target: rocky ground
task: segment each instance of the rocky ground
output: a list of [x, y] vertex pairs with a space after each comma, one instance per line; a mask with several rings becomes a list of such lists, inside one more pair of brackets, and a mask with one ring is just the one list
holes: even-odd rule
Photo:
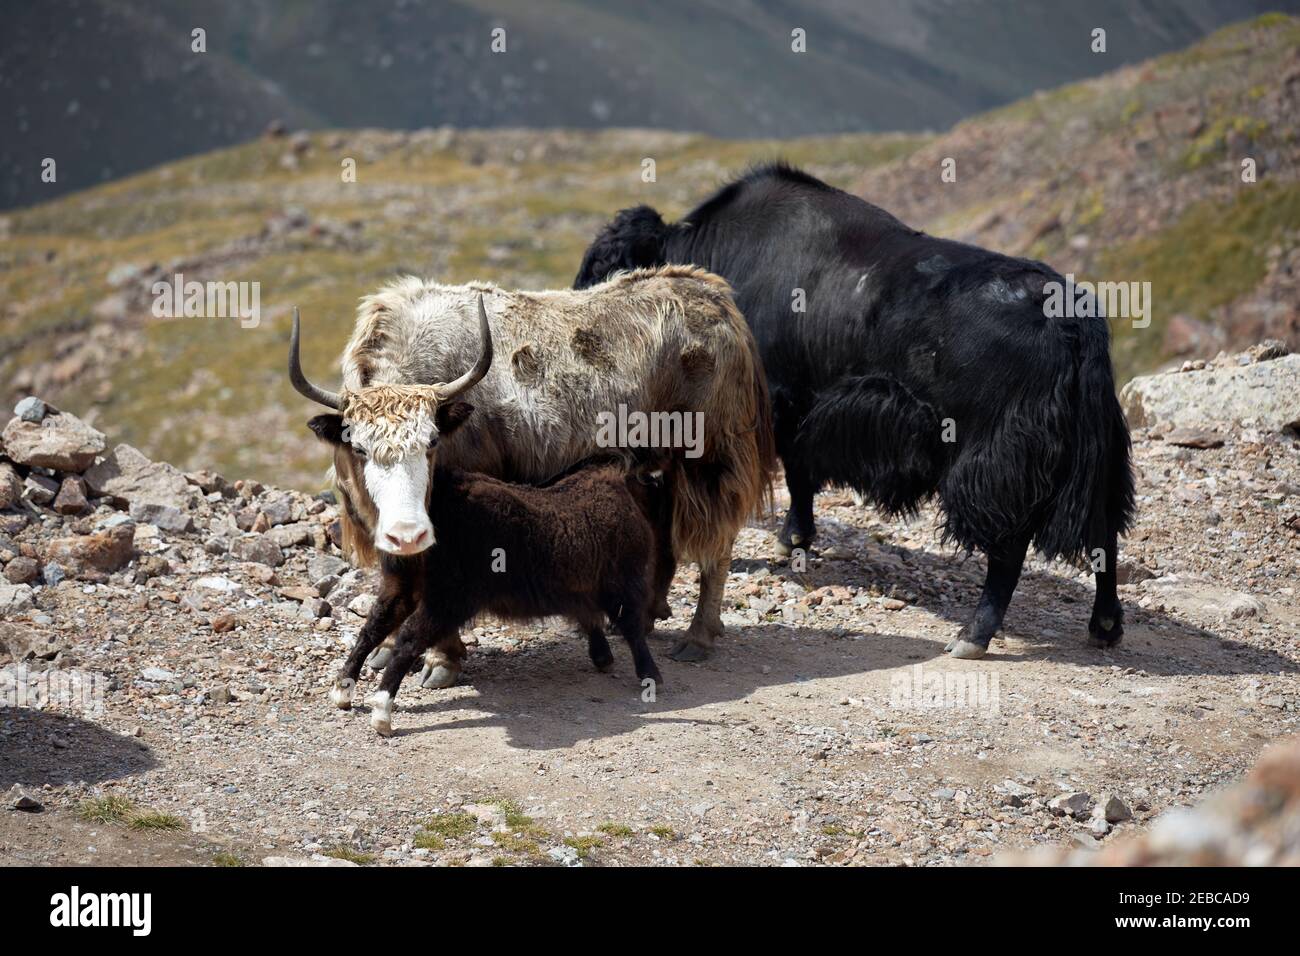
[[[646, 702], [620, 646], [612, 674], [593, 672], [582, 640], [554, 621], [526, 627], [480, 621], [462, 685], [446, 691], [404, 688], [389, 740], [370, 731], [366, 710], [334, 711], [325, 694], [371, 600], [371, 579], [343, 562], [335, 546], [335, 505], [327, 498], [179, 470], [110, 441], [69, 413], [26, 400], [3, 431], [0, 476], [0, 726], [0, 863], [634, 864], [971, 864], [1030, 850], [1105, 850], [1244, 773], [1268, 743], [1296, 733], [1300, 719], [1300, 440], [1296, 359], [1271, 346], [1130, 384], [1124, 399], [1133, 418], [1140, 517], [1122, 552], [1127, 638], [1114, 652], [1086, 646], [1092, 582], [1073, 567], [1031, 561], [993, 652], [982, 661], [951, 661], [942, 648], [976, 604], [983, 559], [962, 559], [938, 545], [932, 509], [910, 522], [888, 521], [839, 490], [818, 497], [818, 550], [803, 564], [774, 559], [775, 514], [743, 531], [727, 587], [727, 637], [707, 664], [676, 664], [665, 651], [694, 606], [696, 575], [684, 569], [673, 586], [673, 616], [652, 644], [667, 684]], [[1232, 420], [1176, 422], [1166, 409], [1215, 407], [1201, 398], [1224, 383], [1255, 395]]]

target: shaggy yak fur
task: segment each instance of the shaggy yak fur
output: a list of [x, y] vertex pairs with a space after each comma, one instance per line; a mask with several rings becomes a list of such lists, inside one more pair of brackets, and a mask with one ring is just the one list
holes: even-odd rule
[[[371, 724], [380, 734], [390, 735], [392, 704], [402, 680], [421, 655], [426, 655], [425, 680], [433, 669], [459, 663], [465, 652], [458, 635], [461, 627], [484, 611], [509, 620], [564, 616], [577, 623], [587, 636], [589, 656], [598, 670], [607, 671], [614, 661], [605, 633], [606, 620], [615, 623], [630, 646], [637, 678], [662, 688], [662, 679], [644, 639], [652, 628], [654, 600], [664, 600], [672, 578], [671, 513], [663, 478], [664, 461], [628, 468], [623, 461], [595, 461], [578, 467], [546, 487], [513, 484], [443, 465], [434, 468], [428, 508], [434, 531], [434, 545], [412, 556], [383, 555], [381, 593], [330, 693], [339, 708], [350, 708], [355, 684], [366, 656], [401, 622], [394, 649], [372, 698]], [[336, 415], [321, 415], [311, 421], [311, 428], [325, 441], [342, 446], [342, 419]]]
[[[466, 395], [477, 411], [455, 434], [437, 445], [437, 462], [516, 482], [542, 485], [603, 449], [599, 446], [601, 416], [627, 412], [702, 413], [703, 441], [698, 458], [678, 454], [670, 471], [671, 549], [676, 559], [700, 563], [701, 591], [693, 621], [670, 656], [693, 661], [706, 656], [723, 628], [720, 613], [733, 539], [746, 520], [769, 502], [775, 453], [769, 400], [756, 344], [723, 279], [687, 265], [626, 273], [586, 291], [511, 292], [482, 283], [452, 287], [407, 276], [361, 300], [355, 331], [342, 356], [343, 389], [337, 398], [343, 416], [374, 458], [392, 460], [422, 452], [428, 435], [444, 433], [458, 403], [441, 402], [430, 386], [461, 374], [481, 354], [475, 300], [485, 302], [496, 360]], [[342, 505], [345, 549], [357, 563], [374, 563], [375, 509], [362, 476], [364, 463], [347, 443], [335, 447], [334, 474]], [[657, 603], [657, 616], [668, 616], [667, 600]], [[390, 640], [371, 662], [382, 665]]]
[[1122, 613], [1116, 592], [1117, 537], [1131, 524], [1134, 502], [1128, 429], [1115, 394], [1106, 319], [1047, 316], [1045, 284], [1065, 280], [1045, 265], [930, 236], [908, 227], [883, 210], [788, 166], [762, 166], [728, 185], [677, 223], [668, 224], [647, 205], [624, 210], [601, 231], [586, 253], [574, 286], [584, 288], [622, 270], [672, 263], [693, 263], [728, 278], [759, 346], [771, 393], [777, 446], [792, 501], [779, 541], [785, 549], [809, 545], [814, 538], [813, 494], [828, 483], [851, 487], [890, 514], [907, 514], [937, 494], [948, 540], [988, 555], [988, 577], [976, 614], [949, 647], [956, 657], [981, 657], [1002, 621], [1031, 543], [1046, 556], [1088, 560], [1098, 585], [1089, 630], [1093, 644], [1111, 647], [1122, 637]]

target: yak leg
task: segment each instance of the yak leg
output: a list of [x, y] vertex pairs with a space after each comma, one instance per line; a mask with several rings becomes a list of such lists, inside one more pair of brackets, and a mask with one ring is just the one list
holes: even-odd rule
[[370, 722], [373, 729], [382, 736], [392, 735], [391, 718], [394, 700], [401, 683], [418, 657], [434, 643], [438, 635], [433, 622], [421, 613], [409, 618], [398, 633], [392, 657], [381, 676], [378, 689], [368, 697], [366, 702], [371, 706]]
[[653, 592], [648, 618], [647, 631], [653, 630], [654, 620], [668, 620], [671, 616], [671, 609], [667, 599], [676, 569], [676, 561], [672, 552], [671, 541], [658, 545], [653, 576]]
[[1107, 535], [1102, 565], [1095, 573], [1096, 595], [1089, 626], [1089, 637], [1091, 645], [1105, 648], [1112, 647], [1121, 641], [1123, 634], [1123, 612], [1117, 594], [1117, 532], [1111, 529]]
[[424, 664], [419, 675], [421, 687], [428, 689], [439, 689], [451, 687], [458, 681], [467, 651], [456, 630], [439, 637], [425, 653]]
[[386, 577], [381, 585], [378, 597], [344, 665], [339, 672], [329, 696], [332, 703], [340, 709], [350, 709], [354, 688], [364, 660], [378, 644], [390, 635], [408, 619], [417, 603], [413, 589], [395, 578]]
[[1003, 555], [989, 557], [985, 586], [973, 618], [945, 648], [954, 657], [964, 659], [982, 658], [987, 652], [990, 641], [1000, 627], [1022, 571], [1029, 540], [1026, 538], [1011, 545]]
[[643, 606], [627, 605], [618, 620], [618, 626], [626, 640], [632, 655], [636, 675], [639, 681], [652, 680], [656, 689], [663, 687], [663, 680], [646, 642], [644, 625], [647, 615]]
[[579, 629], [587, 637], [589, 657], [596, 669], [601, 672], [606, 672], [612, 667], [613, 657], [605, 632], [604, 624], [606, 615], [603, 611], [593, 610], [589, 612], [577, 615], [575, 619]]
[[711, 654], [716, 638], [722, 634], [724, 629], [720, 615], [726, 580], [729, 572], [732, 546], [733, 542], [728, 541], [722, 554], [700, 559], [700, 590], [697, 606], [691, 623], [683, 639], [676, 644], [669, 655], [674, 660], [691, 662], [704, 660]]
[[780, 554], [789, 555], [796, 548], [808, 549], [815, 537], [815, 526], [813, 502], [818, 486], [799, 463], [785, 460], [785, 478], [791, 501], [783, 526], [777, 537], [777, 549]]

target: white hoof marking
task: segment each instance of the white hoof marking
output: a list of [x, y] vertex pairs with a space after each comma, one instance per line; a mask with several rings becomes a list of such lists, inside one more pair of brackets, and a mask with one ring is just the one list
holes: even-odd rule
[[387, 692], [377, 691], [368, 697], [366, 702], [372, 707], [370, 721], [372, 728], [382, 736], [390, 736], [392, 732], [391, 718], [393, 706], [393, 700]]
[[332, 704], [339, 709], [346, 710], [351, 708], [355, 683], [350, 678], [335, 683], [329, 693], [329, 698]]

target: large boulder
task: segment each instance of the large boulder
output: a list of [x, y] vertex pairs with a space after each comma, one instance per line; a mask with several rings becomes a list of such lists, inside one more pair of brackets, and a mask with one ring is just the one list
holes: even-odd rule
[[6, 454], [14, 461], [23, 465], [48, 468], [58, 471], [80, 473], [91, 467], [105, 447], [105, 436], [75, 416], [68, 413], [51, 410], [42, 418], [35, 422], [16, 416], [4, 427], [2, 439]]
[[1237, 356], [1229, 356], [1200, 367], [1135, 378], [1122, 389], [1121, 403], [1132, 427], [1177, 427], [1193, 430], [1208, 430], [1253, 422], [1255, 427], [1269, 431], [1300, 432], [1300, 354], [1278, 354], [1282, 349], [1269, 343]]
[[110, 497], [119, 508], [141, 507], [170, 508], [182, 512], [196, 506], [200, 490], [188, 482], [181, 471], [168, 463], [151, 461], [141, 452], [128, 444], [119, 444], [83, 476], [92, 495]]

